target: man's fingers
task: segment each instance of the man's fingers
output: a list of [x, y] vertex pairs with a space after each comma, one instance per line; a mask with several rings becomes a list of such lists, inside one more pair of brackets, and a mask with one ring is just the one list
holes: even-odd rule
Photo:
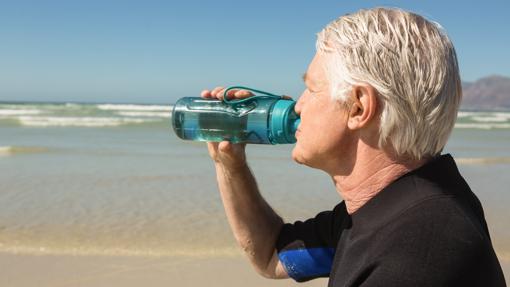
[[214, 149], [215, 151], [218, 147], [219, 143], [217, 142], [207, 142], [208, 147]]
[[234, 95], [237, 98], [245, 98], [251, 96], [252, 96], [254, 95], [250, 92], [246, 90], [237, 90]]
[[[253, 96], [253, 94], [247, 90], [233, 89], [227, 92], [227, 99], [241, 99]], [[223, 95], [225, 90], [223, 90], [221, 94]]]
[[231, 99], [235, 97], [235, 93], [239, 90], [235, 89], [231, 89], [233, 90], [229, 90], [227, 93], [227, 99]]
[[218, 92], [217, 98], [221, 100], [223, 100], [225, 91], [226, 89], [224, 88], [222, 89]]
[[218, 147], [219, 143], [217, 142], [207, 142], [207, 146], [209, 154], [214, 161], [217, 162], [219, 161], [218, 154]]
[[222, 87], [216, 87], [216, 89], [215, 87], [211, 93], [212, 96], [218, 98], [219, 98], [218, 96], [223, 89], [224, 91], [224, 88]]
[[213, 95], [211, 95], [211, 91], [207, 90], [203, 90], [200, 95], [201, 95], [202, 98], [209, 98]]
[[207, 144], [208, 150], [211, 156], [215, 156], [216, 153], [218, 149], [218, 143], [216, 142], [207, 142]]
[[[201, 92], [201, 97], [206, 98], [216, 98], [220, 100], [223, 100], [224, 94], [226, 90], [224, 87], [219, 86], [210, 91], [206, 89]], [[233, 90], [228, 90], [227, 95], [227, 99], [241, 99], [253, 96], [255, 95], [251, 92], [247, 90], [239, 89], [231, 89]], [[288, 99], [293, 99], [289, 96], [283, 96], [283, 98]]]

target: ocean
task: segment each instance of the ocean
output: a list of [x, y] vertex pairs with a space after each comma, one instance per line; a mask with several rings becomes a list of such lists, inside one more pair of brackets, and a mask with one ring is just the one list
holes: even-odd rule
[[[182, 141], [174, 135], [170, 123], [171, 105], [46, 103], [0, 103], [0, 252], [23, 254], [40, 254], [178, 256], [204, 257], [217, 256], [237, 256], [239, 252], [228, 226], [217, 190], [213, 165], [208, 155], [205, 143]], [[455, 157], [462, 173], [483, 204], [495, 248], [501, 260], [510, 261], [510, 226], [508, 206], [510, 202], [510, 111], [460, 111], [456, 126], [445, 151]], [[247, 151], [250, 165], [256, 176], [263, 195], [281, 216], [290, 221], [307, 218], [336, 205], [340, 200], [329, 177], [323, 173], [294, 163], [290, 157], [292, 145], [267, 146], [263, 145], [249, 145]]]

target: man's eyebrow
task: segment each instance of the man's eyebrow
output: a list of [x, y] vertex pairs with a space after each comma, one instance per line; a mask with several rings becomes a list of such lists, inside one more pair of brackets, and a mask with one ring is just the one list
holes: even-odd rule
[[307, 73], [308, 72], [305, 72], [302, 77], [304, 83], [305, 81], [306, 83], [307, 77], [308, 79]]

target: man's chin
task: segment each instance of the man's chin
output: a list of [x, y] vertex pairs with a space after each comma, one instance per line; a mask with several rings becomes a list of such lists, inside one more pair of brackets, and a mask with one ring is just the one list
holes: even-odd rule
[[304, 165], [311, 168], [317, 169], [321, 169], [321, 167], [320, 162], [318, 162], [309, 156], [308, 159], [303, 152], [299, 150], [296, 145], [293, 150], [292, 153], [292, 160], [301, 165]]
[[305, 158], [303, 156], [302, 152], [300, 152], [298, 146], [296, 145], [292, 151], [292, 159], [297, 163], [303, 165], [307, 165]]
[[295, 146], [294, 147], [292, 151], [291, 156], [293, 160], [294, 161], [299, 164], [303, 164], [301, 160], [301, 158], [299, 152], [297, 150], [297, 145]]
[[295, 162], [302, 165], [303, 164], [304, 164], [300, 159], [296, 157], [292, 157], [294, 161]]

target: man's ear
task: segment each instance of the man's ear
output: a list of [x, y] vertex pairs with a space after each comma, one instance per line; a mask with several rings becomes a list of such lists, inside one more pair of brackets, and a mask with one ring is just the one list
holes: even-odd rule
[[356, 130], [367, 126], [371, 123], [377, 113], [377, 91], [372, 86], [368, 85], [353, 85], [348, 101], [349, 101], [349, 111], [348, 128], [352, 130]]

